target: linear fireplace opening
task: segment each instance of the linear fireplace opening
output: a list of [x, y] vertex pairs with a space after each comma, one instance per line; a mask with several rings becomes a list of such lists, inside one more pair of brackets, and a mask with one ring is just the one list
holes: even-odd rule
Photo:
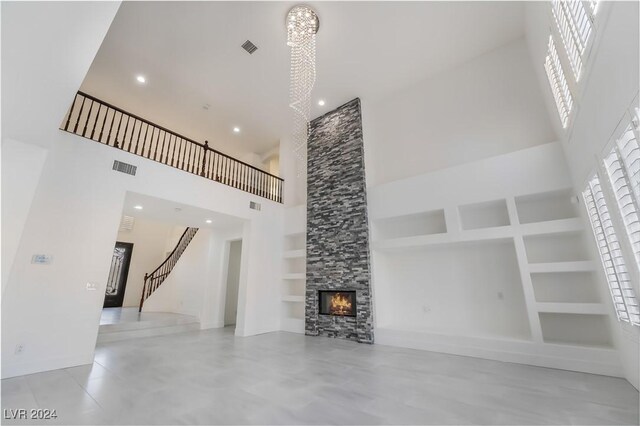
[[319, 290], [319, 314], [324, 315], [345, 316], [356, 317], [356, 291], [344, 290], [330, 290], [332, 291]]

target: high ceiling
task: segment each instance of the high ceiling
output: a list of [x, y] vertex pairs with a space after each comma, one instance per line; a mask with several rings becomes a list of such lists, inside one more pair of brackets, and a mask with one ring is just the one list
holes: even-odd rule
[[[286, 42], [284, 19], [293, 2], [123, 2], [83, 83], [82, 90], [196, 140], [207, 140], [215, 147], [232, 155], [242, 155], [247, 152], [264, 153], [275, 147], [288, 130], [291, 116], [288, 108], [289, 52]], [[378, 100], [400, 89], [444, 71], [524, 35], [524, 7], [520, 2], [311, 2], [321, 20], [317, 41], [317, 78], [312, 116], [317, 116], [355, 97]], [[259, 47], [251, 56], [240, 45], [248, 39]], [[135, 78], [140, 74], [146, 77], [146, 84], [139, 84]], [[325, 107], [318, 107], [317, 99], [326, 99]], [[236, 126], [242, 130], [237, 135], [232, 129]]]

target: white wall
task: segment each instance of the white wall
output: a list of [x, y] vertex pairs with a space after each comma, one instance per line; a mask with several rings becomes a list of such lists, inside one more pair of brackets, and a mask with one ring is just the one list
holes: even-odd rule
[[123, 304], [124, 307], [138, 307], [142, 293], [142, 289], [144, 284], [144, 275], [151, 272], [161, 264], [166, 259], [166, 253], [165, 246], [175, 226], [171, 224], [136, 217], [133, 230], [119, 230], [117, 237], [117, 241], [134, 243]]
[[236, 321], [239, 284], [240, 276], [242, 241], [233, 241], [229, 243], [229, 249], [226, 284], [225, 304], [224, 325], [235, 325]]
[[[594, 28], [595, 42], [586, 62], [580, 84], [573, 89], [575, 112], [567, 132], [559, 130], [568, 163], [577, 192], [581, 191], [586, 181], [596, 170], [597, 163], [619, 124], [638, 93], [640, 71], [639, 2], [617, 2], [600, 2]], [[545, 97], [557, 129], [559, 128], [556, 110], [542, 65], [546, 52], [546, 45], [551, 24], [548, 18], [548, 4], [544, 2], [529, 2], [527, 6], [527, 38], [532, 58], [535, 64], [540, 88]], [[640, 385], [640, 328], [614, 321], [612, 325], [627, 379], [638, 389]], [[606, 289], [605, 277], [600, 277], [600, 289]]]
[[110, 25], [120, 5], [120, 1], [82, 2], [1, 2], [2, 60], [2, 136], [47, 147], [53, 142], [52, 136], [56, 133], [73, 99], [75, 93], [79, 88]]
[[409, 330], [418, 330], [466, 336], [503, 337], [527, 339], [530, 335], [526, 309], [513, 242], [488, 243], [457, 246], [449, 246], [407, 251], [377, 256], [376, 300], [376, 323], [378, 327]]
[[363, 111], [367, 128], [365, 132], [365, 149], [370, 151], [367, 155], [367, 168], [368, 182], [374, 185], [425, 173], [480, 159], [487, 158], [555, 140], [524, 39], [520, 39], [411, 87], [386, 99], [374, 102], [364, 102]]
[[23, 143], [6, 138], [2, 142], [1, 152], [2, 160], [2, 211], [1, 215], [2, 225], [2, 291], [3, 295], [7, 282], [9, 273], [19, 244], [23, 229], [48, 151], [38, 146]]
[[[276, 330], [278, 326], [279, 293], [277, 265], [280, 259], [283, 205], [180, 171], [61, 131], [56, 134], [36, 191], [2, 301], [2, 375], [6, 377], [92, 362], [100, 314], [113, 247], [117, 234], [126, 192], [130, 191], [238, 217], [247, 221], [243, 234], [243, 268], [239, 298], [241, 307], [236, 332], [240, 336]], [[114, 158], [138, 166], [138, 171], [135, 177], [111, 171]], [[51, 265], [31, 265], [30, 260], [34, 253], [53, 255], [54, 261]], [[249, 208], [250, 200], [262, 203], [262, 211], [256, 211]], [[86, 282], [96, 282], [98, 291], [86, 291]], [[20, 343], [26, 349], [20, 354], [15, 354], [14, 349]]]

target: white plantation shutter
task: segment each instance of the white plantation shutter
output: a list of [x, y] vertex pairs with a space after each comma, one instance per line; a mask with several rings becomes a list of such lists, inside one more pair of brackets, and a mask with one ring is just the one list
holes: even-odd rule
[[629, 125], [622, 136], [616, 141], [616, 146], [623, 163], [626, 176], [627, 176], [636, 205], [640, 203], [640, 145], [631, 125]]
[[577, 0], [552, 0], [552, 12], [573, 72], [577, 82], [580, 78], [583, 62], [583, 56], [592, 32], [592, 23], [590, 15], [582, 2]]
[[598, 177], [594, 176], [589, 182], [583, 194], [588, 214], [596, 241], [614, 306], [618, 319], [636, 325], [640, 325], [640, 306], [631, 285], [631, 279], [626, 266], [619, 241], [615, 231]]
[[567, 127], [569, 116], [573, 107], [573, 100], [564, 72], [562, 68], [552, 36], [549, 36], [548, 50], [544, 66], [560, 117], [563, 128]]
[[628, 238], [631, 245], [636, 262], [640, 266], [640, 220], [638, 204], [640, 187], [640, 149], [630, 124], [622, 136], [616, 141], [616, 145], [604, 160], [609, 179]]

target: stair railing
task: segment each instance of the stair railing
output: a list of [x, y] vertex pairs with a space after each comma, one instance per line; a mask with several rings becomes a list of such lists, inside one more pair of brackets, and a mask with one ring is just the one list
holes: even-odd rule
[[172, 252], [167, 257], [152, 273], [145, 273], [144, 282], [139, 308], [139, 312], [141, 312], [144, 303], [156, 290], [163, 282], [171, 272], [178, 260], [186, 249], [189, 244], [196, 234], [199, 228], [187, 227]]
[[207, 140], [202, 144], [103, 101], [85, 93], [78, 91], [75, 97], [60, 129], [115, 148], [215, 181], [270, 200], [282, 203], [284, 180], [278, 177], [209, 147]]

